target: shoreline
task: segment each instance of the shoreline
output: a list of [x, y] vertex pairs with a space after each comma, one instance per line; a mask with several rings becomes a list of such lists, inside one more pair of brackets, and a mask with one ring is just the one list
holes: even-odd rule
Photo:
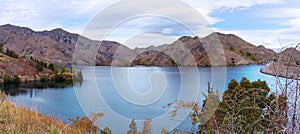
[[283, 64], [275, 63], [269, 63], [267, 64], [263, 67], [260, 70], [261, 73], [273, 76], [278, 76], [282, 78], [286, 78], [291, 79], [300, 80], [300, 69], [297, 65], [296, 67], [291, 65], [289, 69], [293, 70], [287, 73], [287, 66]]
[[72, 133], [76, 134], [87, 133], [81, 129], [74, 127], [68, 125], [60, 121], [48, 116], [39, 113], [35, 111], [33, 111], [28, 108], [22, 107], [18, 107], [7, 100], [6, 96], [4, 92], [0, 91], [0, 125], [1, 133]]
[[180, 66], [185, 67], [195, 66], [200, 67], [216, 67], [231, 66], [229, 67], [234, 66], [240, 66], [255, 65], [265, 65], [268, 63], [248, 63], [250, 64], [245, 64], [229, 65], [218, 65], [214, 66], [208, 65], [133, 65], [129, 66], [113, 65], [90, 65], [84, 64], [80, 65], [76, 64], [78, 65], [72, 65], [75, 66], [82, 66], [95, 67], [99, 67], [97, 66], [102, 67], [100, 66], [107, 67], [176, 67]]

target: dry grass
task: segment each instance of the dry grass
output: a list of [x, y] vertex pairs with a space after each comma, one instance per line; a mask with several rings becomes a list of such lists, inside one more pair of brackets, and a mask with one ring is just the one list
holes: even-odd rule
[[47, 133], [52, 134], [77, 134], [88, 133], [84, 127], [72, 127], [67, 125], [62, 122], [46, 116], [37, 113], [29, 110], [30, 109], [24, 108], [20, 108], [13, 105], [6, 99], [6, 97], [2, 91], [0, 91], [0, 133], [11, 134], [29, 134], [36, 133], [43, 134]]

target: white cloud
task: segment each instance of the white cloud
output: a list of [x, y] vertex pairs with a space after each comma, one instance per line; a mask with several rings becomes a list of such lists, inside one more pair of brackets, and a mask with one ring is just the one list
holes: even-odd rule
[[[21, 0], [23, 1], [15, 0], [5, 0], [1, 2], [0, 15], [1, 16], [0, 20], [0, 24], [6, 24], [8, 23], [32, 28], [35, 30], [47, 30], [59, 27], [66, 28], [70, 31], [76, 32], [80, 32], [89, 19], [95, 15], [104, 8], [109, 5], [117, 1], [117, 0], [112, 1], [110, 0], [72, 0], [68, 1], [52, 0], [45, 1], [29, 0]], [[73, 26], [66, 25], [65, 23], [70, 24], [72, 22]]]
[[232, 10], [230, 11], [238, 10], [242, 10], [246, 8], [248, 8], [254, 5], [265, 4], [278, 4], [284, 2], [281, 0], [201, 0], [203, 1], [195, 0], [182, 0], [191, 6], [195, 8], [207, 19], [210, 24], [214, 24], [219, 22], [224, 21], [222, 18], [211, 17], [210, 15], [213, 11], [218, 10]]
[[138, 34], [127, 39], [123, 42], [129, 47], [132, 48], [139, 47], [139, 48], [143, 47], [145, 48], [149, 46], [155, 46], [164, 44], [168, 44], [173, 42], [179, 38], [180, 37], [174, 36], [167, 36], [163, 34], [157, 33], [153, 33], [149, 32], [151, 33], [144, 33]]
[[[17, 25], [29, 27], [35, 30], [47, 30], [59, 27], [65, 28], [68, 31], [81, 33], [88, 21], [104, 9], [119, 0], [75, 0], [65, 1], [53, 0], [47, 1], [25, 0], [1, 0], [0, 16], [0, 24], [4, 24], [9, 23]], [[275, 6], [272, 8], [263, 9], [260, 13], [254, 14], [264, 19], [265, 18], [282, 19], [281, 27], [277, 29], [268, 29], [250, 30], [246, 29], [226, 31], [221, 28], [217, 28], [218, 31], [237, 34], [248, 41], [255, 44], [263, 44], [270, 47], [274, 47], [278, 46], [278, 36], [284, 43], [295, 42], [299, 39], [298, 37], [300, 29], [300, 9], [297, 5], [297, 2], [278, 0], [200, 0], [182, 0], [195, 9], [211, 24], [221, 23], [227, 21], [221, 16], [213, 17], [211, 14], [216, 11], [221, 12], [234, 12], [240, 10], [251, 10], [252, 6], [259, 5], [276, 4], [285, 5], [283, 6]], [[130, 35], [136, 35], [133, 33], [139, 33], [146, 29], [146, 31], [150, 28], [154, 28], [164, 34], [173, 34], [177, 33], [182, 34], [186, 34], [179, 30], [173, 28], [177, 25], [170, 25], [170, 23], [160, 23], [159, 21], [151, 19], [133, 22], [121, 28], [114, 34], [116, 38], [111, 38], [117, 41], [119, 40], [117, 38], [124, 41]], [[172, 3], [171, 5], [165, 1], [161, 1], [160, 5], [169, 5], [164, 8], [158, 7], [161, 9], [155, 8], [152, 9], [153, 12], [170, 12], [170, 14], [183, 19], [192, 26], [196, 26], [200, 24], [195, 21], [195, 16], [185, 14], [183, 9], [172, 9]], [[138, 10], [142, 10], [147, 4], [143, 6], [139, 5], [135, 7], [120, 10], [124, 14], [132, 14], [132, 9]], [[120, 16], [113, 16], [114, 12], [112, 12], [103, 19], [108, 24], [118, 18]], [[102, 28], [107, 30], [107, 26]], [[132, 3], [137, 2], [133, 0]], [[96, 35], [98, 33], [91, 33]]]
[[[5, 0], [1, 2], [1, 7], [0, 11], [1, 19], [0, 23], [3, 24], [7, 23], [11, 23], [24, 26], [28, 26], [33, 28], [39, 30], [49, 29], [57, 27], [69, 27], [63, 25], [67, 21], [77, 20], [81, 17], [87, 17], [83, 20], [86, 22], [81, 22], [81, 24], [76, 25], [73, 27], [81, 27], [85, 25], [87, 20], [95, 15], [100, 11], [114, 3], [120, 0], [77, 0], [63, 1], [55, 0], [45, 1], [27, 0]], [[251, 6], [255, 4], [277, 3], [281, 0], [242, 0], [244, 1], [236, 0], [229, 1], [227, 0], [208, 0], [204, 1], [192, 0], [183, 0], [196, 9], [200, 11], [207, 20], [212, 24], [222, 21], [222, 19], [212, 17], [209, 15], [213, 10], [225, 8], [226, 9], [232, 9]], [[180, 13], [180, 10], [173, 10], [174, 14], [176, 13]], [[158, 10], [166, 10], [164, 9], [155, 9]], [[67, 29], [72, 31], [72, 29]]]
[[286, 46], [286, 45], [295, 44], [299, 43], [300, 39], [300, 38], [299, 34], [291, 34], [283, 33], [283, 31], [282, 29], [278, 29], [278, 30], [239, 30], [234, 31], [224, 30], [217, 30], [223, 33], [230, 34], [234, 34], [240, 37], [246, 41], [255, 45], [263, 45], [268, 48], [280, 48]]
[[[299, 11], [300, 5], [295, 5], [294, 3], [290, 3], [284, 6], [287, 6], [285, 7], [273, 7], [261, 10], [259, 15], [257, 16], [260, 18], [264, 18], [265, 20], [272, 19], [277, 22], [279, 26], [278, 28], [268, 29], [266, 30], [262, 28], [261, 30], [251, 30], [229, 31], [238, 34], [239, 35], [250, 42], [256, 45], [265, 45], [266, 47], [273, 48], [278, 48], [291, 44], [296, 44], [300, 42], [300, 16]], [[298, 8], [295, 7], [298, 6]]]
[[170, 34], [174, 31], [173, 30], [172, 28], [165, 28], [160, 32], [163, 34], [169, 35]]

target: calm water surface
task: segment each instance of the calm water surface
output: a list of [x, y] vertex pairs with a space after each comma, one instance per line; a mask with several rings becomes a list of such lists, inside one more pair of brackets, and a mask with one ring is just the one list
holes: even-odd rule
[[[9, 97], [9, 100], [19, 106], [23, 106], [28, 107], [46, 115], [54, 117], [68, 123], [68, 119], [96, 112], [104, 112], [104, 117], [100, 120], [101, 127], [107, 126], [117, 133], [126, 131], [130, 122], [126, 123], [126, 119], [136, 119], [138, 123], [142, 124], [142, 120], [150, 118], [153, 119], [158, 118], [162, 118], [170, 112], [171, 107], [164, 108], [162, 107], [177, 99], [180, 94], [190, 90], [192, 91], [199, 86], [201, 92], [206, 93], [208, 81], [221, 94], [231, 79], [235, 79], [239, 81], [242, 77], [246, 77], [251, 81], [259, 79], [266, 80], [270, 87], [274, 89], [274, 77], [260, 73], [259, 71], [262, 66], [258, 65], [249, 65], [247, 66], [217, 67], [200, 67], [197, 71], [190, 69], [179, 69], [176, 67], [109, 67], [105, 66], [93, 67], [80, 67], [84, 76], [84, 80], [81, 84], [77, 84], [73, 87], [59, 88], [47, 88], [41, 89], [26, 87], [20, 87], [21, 92]], [[186, 118], [183, 122], [180, 120], [170, 121], [170, 124], [160, 121], [153, 123], [153, 128], [164, 126], [180, 124], [179, 129], [187, 129], [191, 128], [190, 118]], [[191, 83], [183, 83], [183, 81], [194, 81], [199, 79], [192, 77], [193, 73], [200, 77], [198, 85]], [[203, 99], [203, 95], [199, 95], [197, 100], [201, 103]], [[180, 77], [184, 74], [192, 74], [185, 77]], [[143, 126], [137, 126], [141, 130]], [[128, 125], [119, 126], [125, 123]], [[192, 96], [192, 94], [187, 94]]]

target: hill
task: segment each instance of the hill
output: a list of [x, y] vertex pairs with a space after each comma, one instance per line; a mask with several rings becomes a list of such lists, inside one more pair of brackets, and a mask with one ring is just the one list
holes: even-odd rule
[[[8, 48], [14, 51], [21, 56], [28, 58], [31, 57], [50, 63], [69, 65], [71, 66], [76, 44], [81, 48], [75, 51], [82, 54], [75, 58], [75, 63], [80, 64], [105, 65], [118, 65], [122, 66], [143, 65], [154, 66], [191, 65], [192, 63], [191, 58], [187, 57], [186, 50], [189, 50], [194, 58], [197, 65], [201, 66], [220, 65], [237, 65], [250, 64], [265, 63], [271, 60], [278, 59], [278, 54], [272, 50], [268, 49], [263, 46], [256, 46], [246, 41], [235, 35], [231, 34], [213, 33], [204, 38], [184, 36], [170, 44], [165, 44], [157, 46], [152, 46], [145, 48], [139, 48], [131, 49], [120, 43], [113, 41], [97, 41], [86, 38], [77, 34], [70, 33], [62, 29], [56, 29], [48, 31], [34, 31], [28, 28], [11, 25], [7, 24], [7, 25], [0, 26], [0, 43], [4, 44], [4, 48]], [[211, 49], [211, 53], [216, 49], [224, 51], [224, 55], [216, 55], [206, 52]], [[223, 48], [210, 48], [212, 46], [216, 43], [218, 43], [217, 37]], [[213, 57], [225, 57], [226, 61], [222, 63], [222, 59], [215, 58]], [[209, 62], [213, 59], [217, 60], [213, 64]], [[185, 49], [182, 48], [178, 45], [182, 43]]]
[[[245, 41], [237, 36], [232, 34], [213, 33], [204, 38], [183, 36], [176, 41], [170, 44], [166, 44], [155, 47], [154, 46], [146, 48], [138, 48], [134, 49], [132, 53], [137, 56], [128, 56], [124, 55], [114, 57], [120, 61], [126, 61], [126, 59], [121, 57], [125, 57], [128, 59], [134, 59], [131, 65], [146, 65], [169, 66], [177, 64], [180, 65], [188, 65], [192, 64], [191, 58], [186, 58], [188, 55], [187, 50], [191, 53], [195, 61], [198, 66], [209, 66], [213, 65], [217, 66], [222, 65], [237, 65], [252, 64], [265, 63], [275, 59], [279, 56], [272, 49], [268, 49], [262, 46], [257, 47]], [[220, 43], [222, 48], [213, 48], [218, 46], [213, 43]], [[219, 57], [225, 57], [226, 61], [218, 60]], [[223, 52], [224, 55], [220, 55], [223, 53], [218, 53], [215, 51]], [[209, 62], [215, 60], [215, 62], [211, 63]], [[121, 55], [124, 52], [124, 51], [121, 51]], [[122, 62], [117, 64], [122, 65]], [[186, 48], [182, 48], [183, 45]], [[207, 50], [211, 52], [209, 54]], [[126, 51], [128, 54], [128, 49]]]
[[14, 58], [7, 55], [1, 52], [0, 53], [0, 83], [19, 82], [32, 81], [36, 81], [41, 79], [41, 77], [53, 74], [53, 72], [47, 68], [41, 67], [36, 63], [32, 61], [23, 59], [21, 58]]
[[288, 48], [284, 50], [281, 54], [282, 60], [286, 62], [289, 62], [289, 60], [291, 64], [293, 64], [300, 65], [300, 51], [296, 49], [292, 48]]

